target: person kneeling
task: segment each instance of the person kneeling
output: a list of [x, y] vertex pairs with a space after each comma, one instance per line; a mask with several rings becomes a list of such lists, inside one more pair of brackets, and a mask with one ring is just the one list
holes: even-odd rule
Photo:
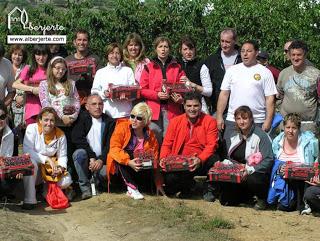
[[[31, 160], [34, 165], [34, 172], [32, 176], [25, 176], [23, 177], [25, 193], [24, 202], [22, 206], [23, 209], [31, 210], [35, 208], [37, 203], [35, 185], [43, 182], [42, 176], [40, 170], [41, 170], [40, 165], [50, 165], [52, 171], [51, 176], [53, 177], [62, 176], [58, 184], [62, 189], [66, 189], [70, 186], [72, 182], [70, 174], [66, 173], [67, 165], [67, 145], [66, 138], [62, 130], [61, 130], [55, 126], [57, 115], [55, 111], [52, 107], [44, 107], [38, 115], [38, 122], [28, 125], [25, 135], [23, 145], [23, 153], [30, 153]], [[72, 191], [72, 189], [68, 189], [68, 193]]]
[[127, 187], [127, 195], [134, 199], [142, 199], [145, 197], [138, 191], [138, 182], [142, 181], [141, 185], [147, 184], [143, 177], [147, 173], [143, 171], [144, 166], [139, 157], [135, 157], [134, 153], [153, 153], [153, 162], [150, 167], [154, 171], [154, 175], [157, 191], [164, 194], [162, 187], [162, 182], [158, 166], [159, 146], [154, 133], [150, 130], [148, 126], [151, 120], [152, 112], [149, 106], [146, 103], [142, 102], [136, 105], [135, 105], [131, 112], [129, 120], [124, 120], [118, 121], [110, 141], [110, 149], [107, 160], [107, 173], [110, 183], [110, 175], [117, 174], [121, 176]]
[[[197, 175], [206, 176], [209, 170], [218, 159], [218, 157], [215, 153], [218, 145], [218, 132], [216, 120], [211, 116], [201, 112], [201, 94], [194, 92], [185, 93], [184, 100], [184, 106], [185, 114], [180, 115], [170, 120], [168, 128], [161, 148], [160, 157], [160, 165], [164, 168], [167, 157], [180, 155], [188, 158], [191, 160], [188, 171], [164, 172], [165, 186], [166, 193], [171, 194], [175, 194], [180, 197], [189, 196], [191, 187], [194, 184], [193, 177]], [[204, 199], [208, 201], [215, 201], [214, 192], [213, 188], [205, 187], [204, 194]]]

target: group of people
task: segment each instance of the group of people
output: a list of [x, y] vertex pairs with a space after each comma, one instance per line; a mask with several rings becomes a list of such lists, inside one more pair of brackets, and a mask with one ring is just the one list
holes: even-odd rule
[[[129, 34], [123, 44], [112, 43], [107, 46], [105, 52], [106, 67], [101, 67], [100, 58], [89, 50], [90, 39], [87, 30], [79, 30], [75, 33], [73, 42], [76, 52], [68, 56], [62, 46], [37, 45], [33, 47], [30, 66], [26, 64], [27, 58], [26, 47], [19, 45], [10, 46], [8, 59], [4, 58], [4, 47], [0, 45], [0, 81], [1, 87], [0, 124], [1, 156], [18, 155], [13, 141], [23, 143], [23, 153], [29, 153], [35, 168], [32, 176], [17, 175], [13, 181], [1, 180], [1, 194], [23, 177], [25, 191], [23, 209], [34, 209], [37, 203], [36, 185], [43, 182], [43, 167], [48, 164], [52, 169], [52, 176], [59, 176], [58, 184], [71, 201], [75, 195], [75, 187], [79, 187], [82, 200], [92, 197], [92, 181], [100, 193], [110, 189], [118, 180], [125, 184], [128, 196], [134, 199], [144, 199], [140, 190], [150, 186], [155, 186], [157, 194], [185, 197], [192, 193], [196, 176], [207, 176], [209, 169], [218, 161], [225, 162], [236, 161], [244, 165], [247, 176], [240, 184], [223, 182], [210, 182], [206, 179], [203, 189], [205, 201], [220, 200], [221, 205], [237, 205], [244, 202], [253, 202], [256, 209], [265, 209], [268, 204], [275, 205], [281, 210], [291, 211], [298, 208], [303, 213], [309, 213], [313, 210], [320, 210], [320, 183], [318, 174], [306, 182], [283, 179], [284, 164], [289, 161], [312, 165], [318, 162], [319, 146], [317, 136], [319, 132], [318, 121], [319, 93], [318, 85], [320, 72], [307, 58], [308, 47], [303, 41], [293, 40], [285, 46], [285, 53], [291, 62], [289, 67], [280, 72], [268, 63], [268, 53], [259, 50], [258, 43], [250, 39], [238, 47], [236, 30], [227, 27], [220, 33], [220, 48], [205, 60], [197, 59], [195, 42], [188, 36], [182, 38], [179, 45], [180, 59], [171, 55], [172, 46], [168, 37], [157, 37], [154, 42], [155, 57], [150, 59], [145, 56], [145, 47], [140, 36], [135, 33]], [[123, 96], [118, 99], [109, 98], [112, 85], [141, 86], [141, 99], [129, 99]], [[188, 171], [166, 172], [165, 161], [167, 157], [179, 155], [189, 158]], [[139, 157], [138, 153], [151, 153], [152, 165], [146, 169]], [[281, 113], [280, 134], [271, 140], [276, 127], [274, 115], [277, 110]], [[178, 93], [167, 87], [172, 84], [184, 84], [190, 92]], [[46, 193], [46, 184], [42, 190]]]

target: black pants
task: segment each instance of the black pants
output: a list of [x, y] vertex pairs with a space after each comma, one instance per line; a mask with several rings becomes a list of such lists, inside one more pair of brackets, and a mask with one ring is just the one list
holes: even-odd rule
[[312, 210], [315, 210], [320, 211], [320, 186], [311, 186], [307, 188], [304, 195], [304, 199], [310, 206]]
[[123, 165], [116, 163], [117, 174], [121, 176], [124, 182], [127, 186], [129, 186], [134, 189], [145, 190], [151, 191], [153, 189], [154, 185], [154, 180], [153, 169], [143, 170], [142, 170], [138, 172], [134, 171], [130, 166]]
[[267, 195], [268, 191], [269, 181], [269, 174], [259, 173], [256, 172], [247, 176], [246, 180], [239, 184], [235, 183], [223, 182], [219, 182], [220, 192], [220, 203], [223, 205], [237, 205], [241, 203], [246, 202], [254, 196], [256, 196], [260, 199], [266, 200]]
[[5, 196], [11, 193], [12, 193], [12, 192], [17, 184], [20, 180], [14, 179], [2, 179], [4, 180], [0, 180], [0, 197]]
[[198, 168], [198, 169], [193, 172], [186, 171], [178, 172], [174, 172], [164, 173], [165, 188], [165, 192], [169, 195], [171, 195], [181, 191], [181, 192], [185, 193], [189, 193], [192, 186], [193, 186], [194, 182], [193, 177], [199, 175], [203, 176], [207, 176], [209, 169], [213, 166], [216, 161], [219, 161], [219, 157], [218, 155], [214, 155], [210, 157]]

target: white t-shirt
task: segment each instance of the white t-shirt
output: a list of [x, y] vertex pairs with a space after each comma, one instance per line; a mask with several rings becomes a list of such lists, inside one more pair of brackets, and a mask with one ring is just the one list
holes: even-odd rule
[[96, 156], [100, 156], [101, 155], [102, 135], [102, 118], [97, 119], [93, 117], [92, 118], [92, 124], [91, 128], [86, 137], [89, 144], [92, 150], [95, 152]]
[[221, 53], [221, 58], [222, 58], [225, 70], [226, 70], [235, 64], [237, 56], [238, 56], [238, 52], [236, 51], [231, 55], [230, 56], [226, 56], [223, 52], [222, 50]]
[[103, 91], [107, 90], [110, 83], [117, 85], [134, 85], [135, 83], [134, 75], [132, 69], [126, 66], [119, 65], [115, 67], [107, 63], [107, 66], [97, 71], [94, 79], [93, 86], [90, 93], [98, 93], [104, 101], [104, 112], [108, 115], [113, 118], [119, 118], [129, 116], [131, 112], [132, 106], [132, 101], [116, 100], [111, 100], [106, 98]]
[[243, 63], [241, 63], [231, 67], [227, 70], [225, 75], [221, 86], [221, 90], [230, 90], [229, 107], [227, 116], [227, 120], [234, 121], [234, 111], [239, 107], [243, 105], [249, 106], [253, 113], [255, 123], [262, 123], [265, 121], [266, 113], [266, 101], [265, 97], [268, 96], [275, 95], [277, 92], [273, 76], [270, 70], [259, 64], [250, 67], [246, 67]]
[[12, 64], [11, 64], [9, 60], [3, 57], [4, 58], [0, 58], [0, 100], [4, 100], [4, 99], [6, 95], [6, 91], [8, 92], [12, 92], [13, 90], [12, 85], [15, 79], [14, 77]]

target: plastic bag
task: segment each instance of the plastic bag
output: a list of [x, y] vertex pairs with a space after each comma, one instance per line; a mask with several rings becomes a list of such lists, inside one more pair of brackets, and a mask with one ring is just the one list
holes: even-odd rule
[[46, 196], [46, 200], [50, 207], [54, 209], [64, 209], [69, 207], [69, 203], [68, 199], [63, 192], [56, 182], [48, 182], [48, 191]]

